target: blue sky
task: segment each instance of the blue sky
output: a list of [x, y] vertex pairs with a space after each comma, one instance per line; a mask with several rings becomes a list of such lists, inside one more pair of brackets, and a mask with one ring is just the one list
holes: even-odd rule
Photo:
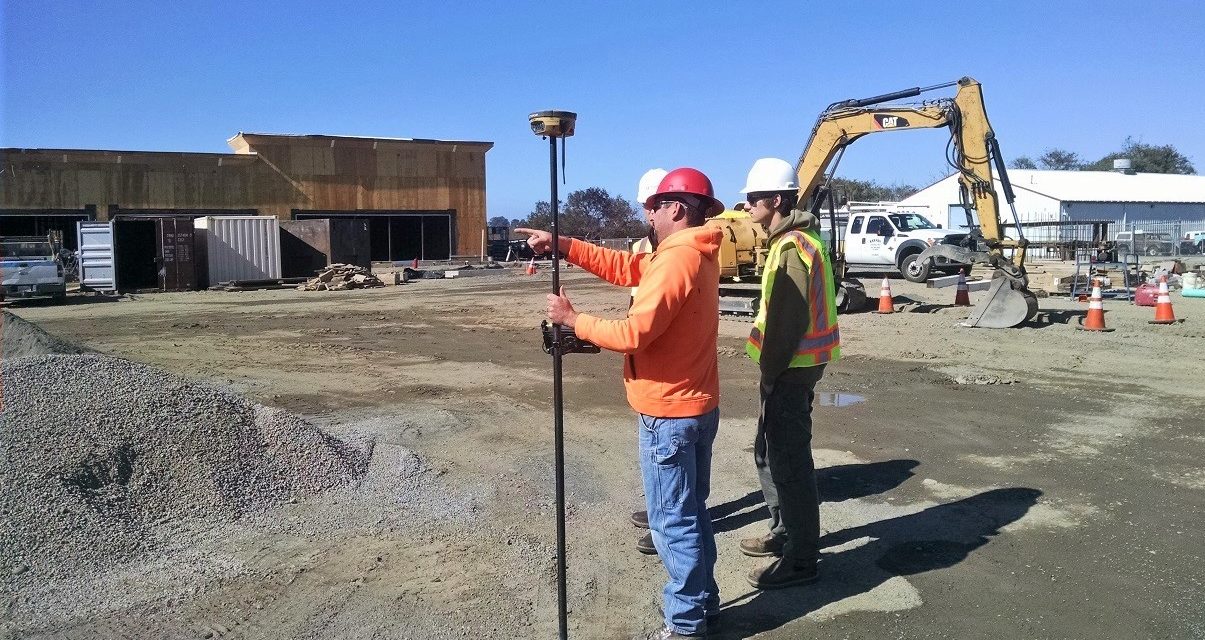
[[[488, 214], [520, 218], [548, 194], [547, 143], [528, 133], [526, 115], [553, 107], [579, 112], [578, 135], [568, 141], [568, 190], [598, 185], [632, 199], [638, 177], [649, 167], [695, 166], [711, 176], [722, 201], [734, 202], [751, 162], [764, 155], [796, 159], [819, 112], [830, 102], [973, 76], [983, 83], [988, 112], [1007, 159], [1060, 146], [1091, 161], [1120, 148], [1126, 136], [1178, 148], [1205, 174], [1205, 5], [1198, 0], [1134, 1], [837, 2], [500, 2], [492, 5], [450, 1], [352, 2], [337, 3], [0, 0], [0, 146], [227, 152], [225, 140], [239, 131], [485, 140], [496, 143], [487, 156]], [[869, 136], [849, 148], [838, 175], [921, 187], [944, 175], [944, 130]]]

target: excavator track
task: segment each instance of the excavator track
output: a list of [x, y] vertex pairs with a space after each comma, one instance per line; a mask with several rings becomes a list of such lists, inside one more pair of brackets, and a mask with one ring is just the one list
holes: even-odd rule
[[[760, 292], [760, 285], [749, 283], [720, 283], [719, 314], [726, 317], [742, 317], [752, 320], [756, 315]], [[844, 279], [836, 290], [836, 301], [838, 313], [848, 313], [862, 311], [868, 303], [864, 285], [856, 279]]]

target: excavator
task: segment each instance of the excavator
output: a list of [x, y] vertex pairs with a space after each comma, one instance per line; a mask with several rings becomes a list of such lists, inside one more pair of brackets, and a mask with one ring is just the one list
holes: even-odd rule
[[[799, 207], [819, 216], [826, 202], [829, 214], [827, 238], [836, 283], [838, 308], [841, 312], [858, 310], [867, 299], [861, 282], [847, 277], [845, 257], [833, 205], [832, 180], [842, 154], [849, 145], [868, 134], [914, 129], [947, 127], [951, 133], [946, 152], [947, 161], [959, 174], [960, 202], [966, 214], [970, 233], [958, 244], [933, 244], [905, 267], [920, 273], [938, 256], [960, 264], [986, 264], [992, 271], [992, 283], [984, 300], [974, 307], [963, 325], [972, 327], [1005, 328], [1018, 326], [1037, 314], [1037, 299], [1029, 289], [1024, 265], [1027, 242], [1017, 222], [1015, 238], [1005, 236], [993, 181], [993, 164], [1016, 222], [1015, 199], [998, 143], [987, 119], [980, 82], [966, 76], [957, 81], [922, 88], [915, 87], [882, 95], [833, 103], [821, 113], [797, 164]], [[756, 309], [749, 299], [756, 294], [766, 252], [766, 232], [744, 214], [727, 212], [708, 220], [707, 224], [725, 230], [721, 251], [721, 309], [731, 311]], [[954, 86], [958, 88], [955, 96], [907, 104], [883, 104]]]

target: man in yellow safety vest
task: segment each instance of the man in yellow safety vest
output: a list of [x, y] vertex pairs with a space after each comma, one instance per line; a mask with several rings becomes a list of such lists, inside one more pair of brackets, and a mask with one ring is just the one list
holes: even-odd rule
[[758, 589], [775, 589], [813, 582], [818, 578], [819, 500], [811, 445], [814, 390], [827, 364], [841, 357], [833, 271], [819, 232], [819, 220], [810, 213], [796, 210], [799, 188], [794, 167], [782, 159], [762, 158], [751, 168], [744, 191], [752, 219], [767, 228], [770, 246], [762, 277], [762, 288], [758, 313], [745, 349], [760, 369], [761, 408], [754, 448], [755, 463], [770, 516], [770, 534], [740, 541], [741, 552], [754, 557], [781, 556], [776, 562], [750, 572], [748, 582]]

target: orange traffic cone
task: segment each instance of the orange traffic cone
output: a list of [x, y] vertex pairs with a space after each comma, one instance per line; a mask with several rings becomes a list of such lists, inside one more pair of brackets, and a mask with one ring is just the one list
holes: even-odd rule
[[1161, 276], [1159, 282], [1159, 287], [1154, 320], [1149, 321], [1150, 324], [1174, 324], [1176, 321], [1173, 311], [1168, 289], [1167, 280], [1166, 276]]
[[534, 257], [530, 260], [529, 264], [526, 268], [526, 275], [534, 275], [538, 272], [534, 261]]
[[1093, 286], [1091, 296], [1089, 302], [1089, 309], [1082, 326], [1078, 328], [1087, 331], [1113, 331], [1105, 327], [1103, 304], [1099, 279], [1093, 277]]
[[882, 282], [878, 310], [874, 313], [883, 314], [889, 314], [894, 313], [893, 302], [889, 279], [885, 276]]
[[956, 289], [957, 288], [954, 305], [966, 307], [971, 305], [969, 298], [969, 290], [963, 271], [960, 270]]

